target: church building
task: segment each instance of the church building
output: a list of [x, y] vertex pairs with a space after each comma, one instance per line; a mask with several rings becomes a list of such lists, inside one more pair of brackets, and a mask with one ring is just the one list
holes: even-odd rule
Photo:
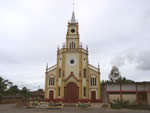
[[49, 68], [47, 64], [45, 75], [45, 101], [51, 101], [68, 103], [87, 102], [91, 102], [95, 103], [97, 102], [101, 102], [100, 78], [100, 70], [99, 66], [95, 67], [89, 64], [88, 55], [88, 48], [87, 46], [85, 50], [82, 46], [80, 42], [78, 21], [76, 21], [74, 12], [73, 11], [71, 20], [68, 23], [67, 33], [66, 36], [66, 42], [62, 47], [57, 49], [57, 61], [56, 65], [50, 67]]

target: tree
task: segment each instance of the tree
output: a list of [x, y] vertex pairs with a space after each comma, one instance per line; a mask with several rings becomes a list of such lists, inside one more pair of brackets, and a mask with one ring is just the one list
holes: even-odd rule
[[113, 82], [115, 82], [119, 79], [121, 78], [121, 74], [119, 70], [116, 66], [113, 66], [111, 71], [109, 75], [109, 80]]
[[20, 93], [19, 92], [18, 86], [14, 85], [10, 87], [7, 91], [9, 95], [13, 95], [13, 96]]
[[32, 93], [29, 91], [30, 90], [25, 87], [23, 87], [21, 91], [20, 90], [21, 95], [25, 97], [26, 98], [28, 98], [32, 96]]
[[28, 92], [29, 90], [25, 87], [23, 87], [21, 91], [20, 90], [21, 94], [24, 94]]
[[9, 86], [12, 84], [9, 80], [5, 80], [4, 78], [0, 77], [0, 96], [4, 96]]
[[2, 77], [0, 77], [0, 96], [2, 96], [3, 95], [5, 90], [7, 87], [7, 85]]
[[33, 96], [31, 95], [33, 94], [29, 91], [30, 90], [25, 87], [21, 88], [23, 89], [21, 90], [20, 91], [17, 85], [13, 85], [13, 83], [8, 80], [3, 79], [5, 78], [0, 77], [0, 98], [3, 96], [14, 96], [18, 94], [19, 94], [25, 97], [26, 98]]
[[109, 80], [103, 80], [102, 79], [101, 84], [110, 83], [133, 83], [134, 81], [121, 76], [121, 74], [119, 70], [116, 66], [113, 66], [111, 71], [109, 75]]
[[36, 91], [40, 92], [44, 92], [43, 89], [39, 89]]
[[125, 77], [121, 77], [115, 81], [118, 83], [134, 83], [134, 81], [129, 79], [126, 79]]

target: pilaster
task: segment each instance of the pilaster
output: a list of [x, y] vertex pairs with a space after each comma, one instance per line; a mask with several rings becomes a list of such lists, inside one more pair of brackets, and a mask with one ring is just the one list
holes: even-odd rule
[[63, 48], [62, 57], [62, 65], [61, 63], [62, 67], [61, 65], [62, 69], [61, 74], [62, 75], [61, 84], [61, 97], [64, 98], [64, 83], [65, 69], [65, 57], [66, 55], [64, 50]]
[[82, 99], [82, 49], [80, 49], [80, 58], [79, 62], [80, 60], [79, 69], [80, 67], [79, 71], [79, 75], [80, 79], [79, 84], [79, 99]]
[[99, 97], [98, 95], [99, 99], [101, 99], [101, 90], [100, 77], [100, 69], [98, 64], [98, 93]]
[[56, 72], [56, 98], [58, 98], [58, 78], [59, 74], [58, 76], [59, 72], [59, 49], [57, 52], [57, 59]]
[[47, 99], [47, 94], [48, 96], [47, 91], [48, 86], [47, 88], [48, 84], [48, 73], [46, 69], [45, 76], [45, 91], [44, 98]]
[[86, 58], [86, 72], [87, 70], [86, 75], [86, 96], [88, 100], [89, 98], [89, 72], [88, 63], [89, 65], [88, 58], [88, 49], [86, 49], [87, 53]]

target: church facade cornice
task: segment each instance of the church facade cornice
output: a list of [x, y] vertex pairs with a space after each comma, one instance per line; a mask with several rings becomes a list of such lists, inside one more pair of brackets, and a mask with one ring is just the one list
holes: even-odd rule
[[59, 54], [61, 54], [63, 52], [80, 52], [81, 51], [83, 53], [88, 55], [88, 51], [83, 48], [64, 48], [60, 49], [56, 52]]

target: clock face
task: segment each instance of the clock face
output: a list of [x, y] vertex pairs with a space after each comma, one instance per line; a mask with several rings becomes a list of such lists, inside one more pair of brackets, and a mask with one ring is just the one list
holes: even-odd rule
[[75, 31], [75, 29], [71, 29], [71, 32], [74, 33]]
[[68, 60], [68, 64], [71, 66], [75, 66], [76, 64], [76, 59], [75, 58], [71, 58]]

